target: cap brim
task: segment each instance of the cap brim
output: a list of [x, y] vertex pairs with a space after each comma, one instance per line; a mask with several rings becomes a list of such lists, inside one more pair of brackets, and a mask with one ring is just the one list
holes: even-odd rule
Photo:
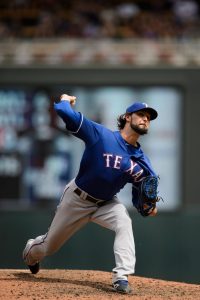
[[158, 114], [156, 110], [152, 108], [148, 107], [147, 108], [139, 109], [142, 111], [147, 111], [150, 115], [150, 120], [153, 120], [157, 118]]

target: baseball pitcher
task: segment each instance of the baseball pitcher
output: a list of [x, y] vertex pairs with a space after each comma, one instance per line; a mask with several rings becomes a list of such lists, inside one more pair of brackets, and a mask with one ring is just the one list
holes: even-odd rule
[[45, 257], [53, 254], [79, 229], [89, 222], [94, 222], [115, 232], [114, 249], [115, 262], [116, 264], [112, 271], [112, 282], [113, 288], [116, 292], [125, 293], [131, 293], [131, 288], [128, 282], [128, 275], [135, 273], [135, 248], [132, 227], [132, 222], [124, 205], [118, 200], [117, 193], [128, 183], [132, 183], [132, 200], [133, 204], [141, 215], [145, 217], [156, 215], [157, 211], [156, 204], [159, 199], [157, 194], [158, 178], [153, 169], [149, 160], [142, 150], [138, 140], [141, 135], [147, 134], [151, 121], [157, 118], [157, 111], [144, 103], [136, 102], [126, 109], [126, 112], [118, 118], [118, 131], [112, 131], [102, 125], [92, 121], [73, 109], [76, 101], [76, 97], [64, 94], [60, 97], [60, 101], [54, 104], [54, 109], [61, 119], [65, 122], [67, 130], [76, 137], [82, 140], [85, 144], [85, 149], [80, 164], [78, 175], [66, 185], [54, 218], [47, 233], [33, 239], [29, 239], [23, 252], [23, 258], [32, 273], [35, 274], [39, 271], [39, 263]]

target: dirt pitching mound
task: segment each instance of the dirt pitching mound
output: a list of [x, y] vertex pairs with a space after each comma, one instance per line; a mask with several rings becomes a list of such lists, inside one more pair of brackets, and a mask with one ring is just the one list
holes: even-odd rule
[[10, 270], [0, 270], [0, 299], [4, 300], [21, 299], [27, 300], [58, 299], [91, 299], [95, 300], [120, 299], [130, 299], [139, 300], [143, 299], [147, 300], [168, 299], [200, 299], [200, 285], [180, 283], [161, 280], [130, 276], [129, 281], [133, 289], [132, 295], [119, 294], [113, 291], [111, 284], [111, 273], [99, 271], [73, 270], [41, 270], [37, 275], [33, 275], [27, 270]]

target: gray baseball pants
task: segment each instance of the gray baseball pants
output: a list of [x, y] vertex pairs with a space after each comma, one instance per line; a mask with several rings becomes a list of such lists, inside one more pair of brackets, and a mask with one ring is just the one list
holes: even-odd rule
[[52, 255], [54, 253], [79, 229], [89, 222], [93, 222], [111, 230], [115, 231], [114, 252], [116, 265], [113, 270], [113, 282], [119, 279], [127, 279], [128, 274], [133, 274], [135, 270], [135, 247], [132, 229], [132, 222], [124, 205], [120, 203], [116, 196], [111, 201], [100, 207], [98, 207], [91, 202], [85, 200], [87, 193], [84, 192], [79, 196], [73, 192], [78, 187], [73, 179], [65, 188], [53, 220], [47, 234], [36, 237], [27, 250], [25, 247], [26, 255], [25, 262], [29, 265], [33, 265], [37, 262], [39, 262], [46, 256]]

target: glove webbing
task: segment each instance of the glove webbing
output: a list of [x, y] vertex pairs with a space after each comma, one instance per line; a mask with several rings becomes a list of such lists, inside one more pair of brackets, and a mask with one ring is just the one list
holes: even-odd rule
[[[159, 177], [155, 176], [148, 176], [146, 177], [145, 177], [141, 184], [140, 189], [139, 209], [140, 214], [143, 216], [148, 216], [152, 210], [156, 207], [156, 202], [158, 202], [163, 198], [159, 197], [158, 198], [158, 194], [157, 190]], [[144, 205], [148, 205], [147, 206], [145, 209]]]

